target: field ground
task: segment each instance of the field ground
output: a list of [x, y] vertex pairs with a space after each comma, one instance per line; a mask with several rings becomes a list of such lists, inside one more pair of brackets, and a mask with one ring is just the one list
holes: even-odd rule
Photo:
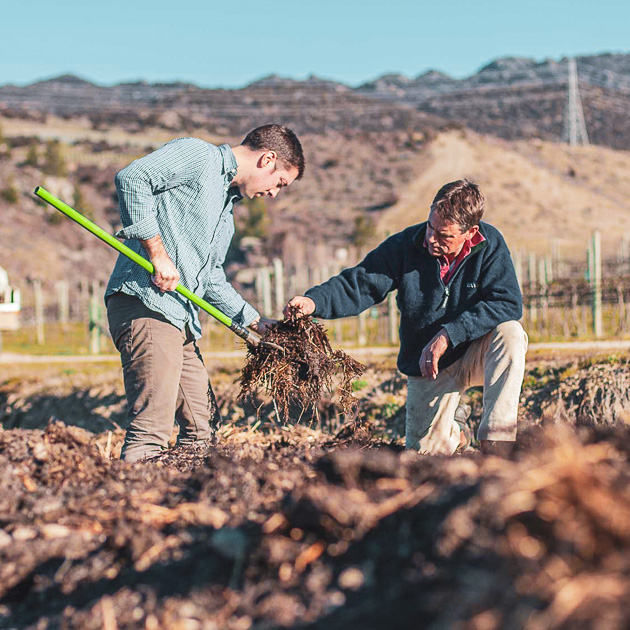
[[[120, 371], [112, 362], [0, 364], [0, 609], [0, 628], [152, 629], [347, 628], [418, 628], [418, 618], [426, 628], [622, 628], [629, 623], [630, 564], [626, 546], [630, 541], [629, 441], [626, 426], [630, 418], [627, 355], [540, 351], [530, 354], [523, 392], [518, 450], [511, 460], [481, 456], [474, 450], [449, 458], [420, 456], [403, 450], [405, 382], [395, 371], [391, 356], [372, 361], [355, 387], [359, 399], [357, 422], [340, 419], [331, 400], [321, 401], [316, 422], [310, 414], [302, 424], [284, 424], [267, 401], [259, 407], [237, 401], [240, 359], [212, 360], [210, 374], [223, 418], [213, 444], [199, 449], [173, 448], [151, 464], [127, 464], [117, 459], [123, 435], [124, 403]], [[468, 398], [473, 429], [479, 421], [480, 395], [474, 389]]]

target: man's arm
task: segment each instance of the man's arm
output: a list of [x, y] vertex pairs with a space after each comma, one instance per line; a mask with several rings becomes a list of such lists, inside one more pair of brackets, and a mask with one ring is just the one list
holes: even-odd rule
[[156, 235], [155, 237], [145, 240], [140, 239], [140, 241], [147, 252], [154, 267], [154, 273], [151, 277], [152, 282], [163, 292], [175, 290], [180, 278], [180, 274], [175, 267], [167, 253], [160, 235]]
[[385, 254], [387, 240], [366, 256], [364, 260], [354, 267], [346, 269], [327, 281], [308, 290], [304, 296], [297, 296], [288, 303], [296, 305], [306, 314], [313, 314], [324, 319], [333, 319], [357, 315], [368, 308], [383, 301], [389, 292], [397, 288], [397, 280]]
[[207, 147], [203, 141], [191, 138], [186, 138], [171, 142], [146, 156], [133, 162], [118, 173], [115, 179], [123, 228], [115, 235], [128, 239], [135, 238], [140, 240], [156, 270], [152, 280], [161, 291], [172, 291], [179, 281], [179, 275], [165, 248], [160, 235], [160, 228], [154, 205], [155, 194], [180, 185], [196, 178], [207, 156]]
[[206, 291], [204, 298], [223, 313], [238, 323], [244, 326], [252, 326], [260, 332], [264, 332], [264, 329], [270, 321], [265, 318], [261, 318], [260, 314], [241, 296], [227, 280], [223, 267], [218, 265], [211, 270], [209, 281], [209, 287]]

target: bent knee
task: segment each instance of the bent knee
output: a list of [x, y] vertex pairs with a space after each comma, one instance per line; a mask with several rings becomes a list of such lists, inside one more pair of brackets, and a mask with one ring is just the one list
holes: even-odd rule
[[499, 324], [495, 330], [498, 338], [502, 341], [506, 348], [519, 352], [526, 352], [528, 343], [528, 337], [519, 321], [511, 320]]

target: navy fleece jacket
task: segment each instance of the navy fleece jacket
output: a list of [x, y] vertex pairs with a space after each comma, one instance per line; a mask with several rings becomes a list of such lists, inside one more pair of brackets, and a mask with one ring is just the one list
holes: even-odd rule
[[522, 317], [522, 297], [509, 251], [502, 236], [496, 228], [484, 222], [480, 222], [480, 232], [486, 239], [474, 247], [445, 286], [441, 278], [438, 260], [423, 246], [426, 230], [426, 222], [408, 228], [390, 237], [367, 255], [363, 261], [354, 267], [346, 269], [322, 284], [309, 289], [305, 294], [314, 301], [316, 308], [314, 315], [325, 320], [353, 316], [384, 300], [390, 291], [397, 290], [397, 304], [401, 314], [399, 331], [401, 344], [398, 359], [398, 369], [408, 376], [420, 376], [419, 360], [423, 349], [441, 328], [445, 328], [450, 340], [449, 347], [438, 363], [441, 369], [447, 367], [462, 356], [472, 341], [484, 335], [505, 321], [518, 320]]

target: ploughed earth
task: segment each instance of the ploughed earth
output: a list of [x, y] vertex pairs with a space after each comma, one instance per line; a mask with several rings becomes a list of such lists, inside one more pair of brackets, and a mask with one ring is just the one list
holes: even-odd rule
[[[0, 628], [152, 629], [349, 628], [621, 628], [630, 626], [630, 434], [629, 370], [626, 357], [537, 359], [530, 360], [524, 386], [518, 448], [510, 459], [479, 455], [475, 447], [453, 457], [429, 457], [403, 450], [405, 381], [390, 365], [374, 364], [352, 386], [360, 402], [356, 419], [339, 417], [332, 399], [321, 401], [315, 418], [310, 412], [294, 424], [282, 422], [270, 401], [244, 404], [236, 400], [238, 371], [234, 366], [210, 373], [223, 417], [213, 444], [171, 449], [152, 462], [129, 464], [117, 460], [123, 436], [124, 404], [120, 373], [114, 365], [76, 369], [5, 367], [0, 380]], [[481, 396], [476, 390], [468, 398], [471, 428], [479, 423]]]

